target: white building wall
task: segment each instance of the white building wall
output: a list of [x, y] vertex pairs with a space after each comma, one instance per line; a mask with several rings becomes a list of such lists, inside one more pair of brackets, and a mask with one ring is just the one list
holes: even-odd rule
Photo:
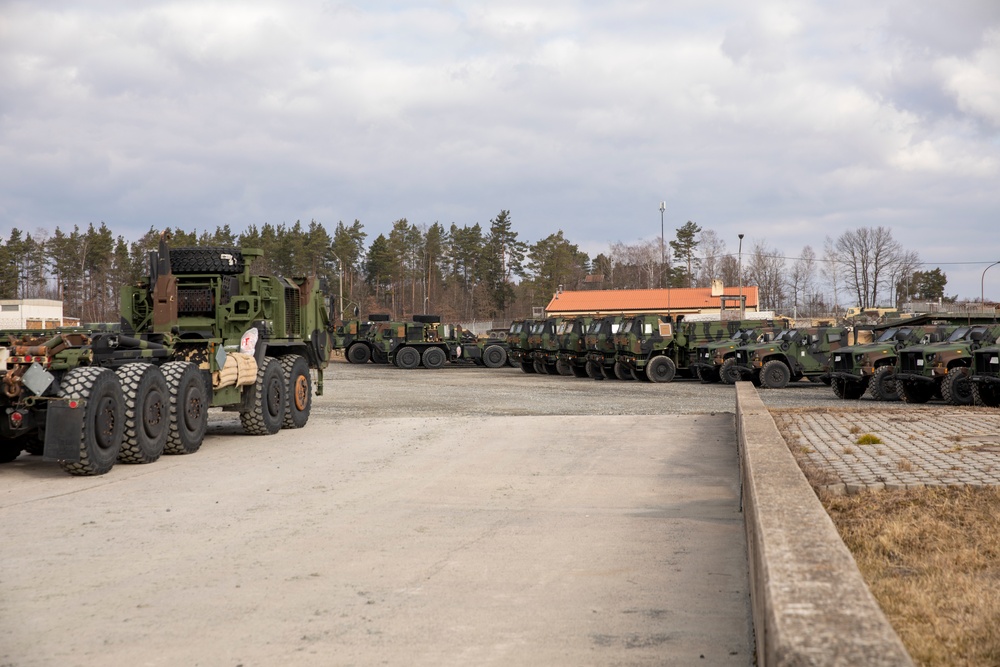
[[57, 300], [41, 299], [26, 299], [24, 300], [0, 300], [0, 329], [46, 329], [58, 327], [63, 325], [63, 303]]

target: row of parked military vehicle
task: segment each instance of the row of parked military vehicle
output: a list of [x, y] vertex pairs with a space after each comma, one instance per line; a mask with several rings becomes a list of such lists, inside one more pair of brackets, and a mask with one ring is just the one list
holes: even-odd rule
[[758, 386], [776, 389], [804, 379], [828, 384], [839, 399], [858, 399], [867, 392], [876, 400], [902, 400], [908, 403], [923, 403], [936, 397], [955, 405], [1000, 406], [1000, 369], [997, 345], [1000, 323], [961, 315], [920, 316], [862, 330], [836, 326], [793, 328], [785, 321], [676, 321], [664, 313], [515, 321], [506, 337], [511, 361], [525, 372], [583, 377], [668, 382], [679, 376], [697, 378], [706, 383], [748, 380]]
[[431, 369], [441, 368], [446, 364], [473, 364], [497, 369], [509, 363], [508, 347], [502, 337], [481, 338], [457, 325], [442, 323], [438, 315], [414, 315], [411, 321], [391, 321], [388, 314], [370, 314], [367, 320], [351, 320], [335, 330], [333, 349], [342, 349], [348, 362], [356, 364], [373, 363], [394, 365], [404, 369], [426, 368]]

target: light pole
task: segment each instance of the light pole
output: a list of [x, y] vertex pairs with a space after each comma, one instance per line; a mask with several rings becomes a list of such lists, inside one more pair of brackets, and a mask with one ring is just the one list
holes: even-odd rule
[[338, 265], [338, 291], [339, 295], [338, 298], [340, 313], [340, 319], [342, 324], [344, 324], [343, 288], [343, 267], [342, 262], [338, 255], [331, 250], [331, 254], [337, 259]]
[[985, 274], [988, 269], [999, 264], [1000, 264], [1000, 260], [991, 264], [985, 268], [982, 274], [981, 279], [981, 310], [985, 310], [984, 285]]
[[665, 262], [664, 243], [664, 214], [666, 206], [664, 201], [660, 201], [659, 210], [661, 214], [661, 276], [665, 276], [664, 267]]
[[744, 233], [739, 233], [738, 236], [739, 240], [738, 253], [738, 273], [739, 289], [740, 311], [740, 318], [741, 320], [745, 319], [745, 305], [743, 293], [742, 257], [742, 241], [744, 237]]

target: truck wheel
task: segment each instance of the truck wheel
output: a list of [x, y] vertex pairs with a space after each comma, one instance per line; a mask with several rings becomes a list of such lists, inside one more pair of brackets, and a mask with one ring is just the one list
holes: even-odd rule
[[587, 373], [585, 365], [572, 365], [572, 372], [575, 377], [580, 378], [584, 378], [589, 377]]
[[521, 369], [524, 373], [531, 374], [535, 374], [535, 368], [531, 362], [526, 362], [522, 361], [520, 364]]
[[363, 364], [368, 362], [371, 357], [371, 353], [369, 349], [366, 345], [359, 343], [355, 343], [350, 346], [347, 351], [347, 358], [350, 363], [357, 364]]
[[13, 461], [20, 456], [22, 449], [17, 440], [9, 441], [0, 442], [0, 464], [7, 463]]
[[252, 385], [243, 388], [244, 393], [249, 392], [248, 398], [250, 409], [240, 413], [241, 424], [245, 433], [252, 435], [272, 435], [280, 430], [284, 418], [286, 401], [285, 380], [280, 361], [266, 357], [258, 367], [256, 382]]
[[571, 365], [569, 361], [565, 359], [559, 359], [556, 363], [556, 369], [558, 374], [562, 376], [573, 376], [573, 370]]
[[422, 358], [422, 362], [425, 368], [430, 369], [439, 369], [443, 367], [447, 359], [444, 351], [437, 347], [428, 347], [423, 353]]
[[975, 404], [980, 406], [991, 407], [1000, 407], [1000, 393], [995, 385], [987, 385], [979, 383], [972, 383], [972, 391]]
[[291, 429], [302, 428], [308, 421], [311, 409], [311, 398], [312, 392], [310, 371], [307, 360], [303, 356], [296, 354], [290, 354], [279, 357], [286, 388], [287, 400], [281, 428]]
[[244, 259], [240, 250], [233, 248], [204, 246], [206, 247], [197, 247], [175, 248], [170, 250], [170, 257], [171, 271], [176, 274], [199, 273], [215, 273], [227, 275], [236, 275], [242, 273], [244, 269]]
[[950, 369], [946, 377], [942, 380], [940, 388], [942, 398], [947, 403], [958, 406], [964, 406], [973, 404], [972, 383], [969, 377], [969, 368], [960, 366]]
[[107, 473], [115, 464], [122, 444], [124, 429], [124, 397], [118, 378], [110, 369], [96, 367], [78, 367], [67, 372], [62, 381], [58, 394], [61, 398], [85, 400], [82, 432], [80, 440], [79, 461], [61, 463], [63, 470], [72, 475], [99, 475]]
[[482, 355], [482, 359], [485, 366], [489, 368], [499, 368], [507, 363], [507, 354], [503, 347], [492, 343], [485, 348]]
[[404, 369], [414, 369], [419, 366], [421, 358], [420, 353], [413, 347], [406, 346], [398, 350], [395, 356], [395, 362], [397, 367]]
[[764, 364], [760, 372], [760, 382], [765, 388], [774, 389], [779, 389], [785, 387], [789, 383], [791, 376], [788, 366], [783, 362], [776, 359], [772, 359]]
[[663, 383], [672, 381], [676, 373], [676, 366], [671, 358], [664, 356], [657, 356], [652, 359], [646, 364], [645, 371], [646, 376], [651, 382], [658, 383]]
[[705, 368], [699, 369], [699, 378], [702, 383], [707, 383], [712, 384], [720, 382], [721, 377], [719, 368], [714, 366], [711, 368]]
[[175, 361], [164, 364], [161, 369], [166, 381], [169, 395], [169, 428], [164, 453], [173, 455], [190, 454], [198, 451], [203, 441], [207, 428], [208, 409], [211, 401], [205, 383], [197, 366], [191, 362]]
[[881, 401], [899, 401], [899, 393], [894, 376], [894, 367], [890, 365], [885, 365], [876, 369], [869, 383], [869, 391], [873, 399]]
[[537, 359], [532, 361], [532, 365], [535, 373], [538, 374], [547, 374], [548, 372], [546, 367], [544, 363]]
[[378, 364], [388, 364], [388, 355], [382, 350], [378, 348], [372, 348], [371, 351], [371, 362]]
[[148, 363], [129, 363], [117, 369], [116, 374], [122, 387], [125, 403], [123, 444], [118, 456], [118, 462], [142, 464], [154, 462], [162, 455], [167, 440], [169, 428], [169, 394], [165, 377], [158, 366]]
[[623, 381], [634, 381], [634, 378], [630, 370], [617, 360], [613, 366], [613, 372], [616, 378]]
[[735, 357], [730, 357], [724, 360], [719, 372], [720, 381], [725, 384], [734, 384], [742, 378], [742, 374], [737, 366]]
[[933, 396], [936, 390], [935, 385], [931, 384], [897, 381], [900, 398], [904, 403], [913, 404], [922, 404], [928, 402]]

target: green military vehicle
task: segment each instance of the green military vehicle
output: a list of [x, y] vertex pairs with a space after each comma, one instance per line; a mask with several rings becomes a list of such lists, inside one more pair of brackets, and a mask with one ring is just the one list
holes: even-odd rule
[[[674, 345], [674, 360], [677, 367], [677, 375], [683, 377], [697, 377], [701, 379], [702, 362], [698, 352], [706, 346], [720, 344], [724, 345], [730, 342], [744, 326], [752, 326], [752, 323], [738, 320], [719, 320], [691, 321], [681, 319], [678, 324], [678, 334], [675, 338]], [[708, 374], [710, 381], [714, 376], [712, 367]]]
[[901, 400], [908, 403], [925, 403], [935, 396], [939, 396], [947, 403], [954, 405], [970, 405], [974, 401], [973, 384], [970, 380], [973, 353], [980, 348], [994, 345], [1000, 335], [1000, 325], [975, 324], [959, 326], [942, 342], [911, 346], [899, 351], [896, 366], [895, 377]]
[[550, 317], [543, 320], [536, 321], [530, 330], [527, 343], [527, 355], [536, 373], [559, 374], [557, 364], [563, 325], [567, 320], [561, 317]]
[[534, 374], [535, 370], [528, 355], [528, 339], [531, 329], [535, 323], [534, 319], [514, 320], [509, 328], [506, 339], [510, 363], [516, 367], [520, 367], [523, 372]]
[[557, 355], [556, 366], [560, 375], [580, 377], [588, 377], [586, 369], [587, 358], [586, 333], [595, 318], [588, 316], [582, 316], [564, 321], [557, 332], [559, 339], [559, 350]]
[[875, 331], [876, 337], [873, 342], [840, 348], [832, 355], [831, 384], [834, 394], [839, 398], [847, 400], [859, 399], [866, 391], [876, 400], [887, 401], [900, 400], [894, 375], [898, 352], [906, 346], [943, 341], [956, 327], [952, 325], [915, 325], [899, 324]]
[[973, 369], [970, 378], [974, 402], [978, 405], [990, 407], [1000, 407], [1000, 347], [995, 345], [978, 349], [974, 351]]
[[387, 322], [391, 319], [388, 314], [369, 314], [367, 320], [356, 319], [345, 322], [342, 326], [337, 328], [334, 349], [343, 349], [346, 360], [353, 364], [363, 364], [372, 361], [379, 363], [387, 363], [387, 359], [378, 356], [378, 351], [373, 349], [369, 336], [374, 333], [380, 323]]
[[790, 382], [807, 378], [811, 380], [829, 382], [831, 354], [836, 350], [848, 344], [848, 330], [843, 327], [808, 327], [782, 330], [769, 341], [747, 345], [736, 349], [734, 368], [738, 369], [744, 379], [749, 378], [755, 385], [774, 389], [786, 387]]
[[671, 382], [677, 373], [676, 357], [678, 344], [672, 317], [668, 315], [656, 314], [642, 314], [626, 318], [614, 338], [616, 350], [615, 370], [616, 376], [621, 377], [628, 371], [634, 378], [658, 382]]
[[692, 365], [699, 379], [704, 383], [717, 383], [732, 384], [740, 379], [741, 374], [736, 367], [736, 349], [754, 343], [765, 342], [778, 333], [781, 329], [759, 322], [743, 321], [736, 323], [739, 327], [725, 340], [716, 340], [698, 345], [696, 349], [696, 360]]
[[238, 412], [245, 432], [260, 435], [305, 426], [310, 414], [312, 390], [311, 369], [317, 373], [316, 394], [322, 395], [322, 369], [328, 365], [332, 333], [324, 294], [314, 278], [266, 276], [251, 273], [251, 261], [262, 254], [261, 250], [205, 247], [169, 249], [164, 235], [157, 251], [150, 253], [149, 275], [142, 283], [121, 289], [121, 330], [91, 332], [78, 329], [4, 333], [1, 337], [3, 363], [0, 369], [0, 461], [11, 461], [24, 449], [58, 462], [72, 475], [99, 475], [108, 472], [116, 462], [149, 463], [166, 454], [188, 454], [199, 450], [207, 428], [207, 410], [212, 407]]
[[622, 324], [626, 319], [624, 315], [607, 315], [594, 318], [586, 330], [585, 337], [586, 359], [584, 363], [584, 368], [587, 376], [597, 380], [608, 378], [630, 379], [631, 374], [624, 378], [625, 371], [621, 365], [617, 364], [616, 357], [615, 337], [621, 329]]

